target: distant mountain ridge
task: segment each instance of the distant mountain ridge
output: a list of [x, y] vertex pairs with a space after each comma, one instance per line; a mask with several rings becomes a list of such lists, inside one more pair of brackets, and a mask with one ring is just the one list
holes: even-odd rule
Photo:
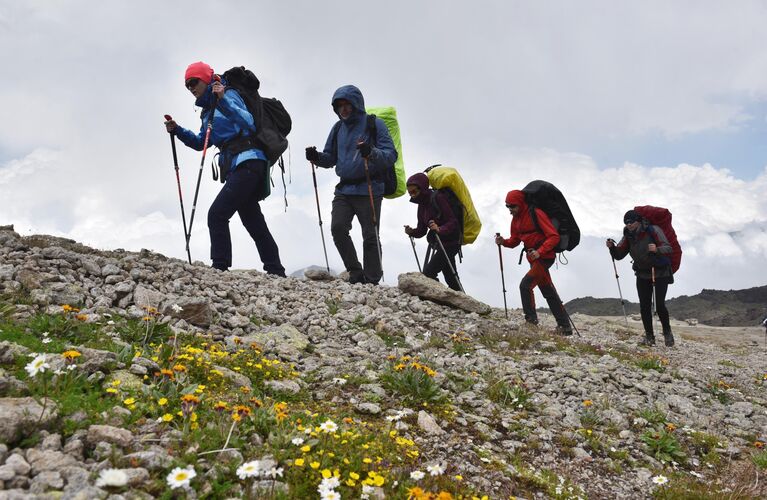
[[[719, 290], [704, 289], [698, 294], [691, 296], [683, 295], [666, 301], [671, 317], [680, 320], [684, 320], [688, 318], [695, 318], [701, 323], [712, 326], [752, 326], [760, 324], [767, 313], [767, 285], [748, 289], [723, 291]], [[601, 298], [585, 297], [572, 300], [564, 304], [570, 314], [578, 312], [594, 316], [619, 316], [623, 314], [619, 298]], [[639, 314], [639, 308], [638, 303], [625, 301], [627, 314]]]

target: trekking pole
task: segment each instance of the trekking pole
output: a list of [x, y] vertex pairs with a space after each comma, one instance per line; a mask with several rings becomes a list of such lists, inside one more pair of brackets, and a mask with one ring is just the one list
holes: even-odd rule
[[363, 157], [366, 178], [371, 206], [371, 213], [373, 225], [375, 230], [376, 242], [382, 276], [382, 280], [385, 281], [383, 272], [382, 255], [379, 232], [377, 221], [371, 182], [368, 165], [368, 159]]
[[436, 239], [443, 254], [446, 262], [451, 272], [456, 279], [460, 288], [461, 292], [465, 293], [463, 286], [457, 273], [450, 261], [449, 257], [444, 247], [439, 235], [436, 231], [434, 232]]
[[[213, 126], [213, 121], [215, 110], [218, 102], [218, 98], [216, 95], [209, 115], [206, 133], [204, 139], [202, 155], [195, 191], [187, 236], [187, 250], [189, 250], [189, 242], [191, 238], [192, 227], [196, 210], [198, 196], [203, 170], [204, 163], [208, 145]], [[214, 75], [215, 81], [220, 81], [220, 77], [218, 75]]]
[[652, 297], [652, 307], [653, 325], [654, 330], [655, 328], [655, 318], [657, 315], [657, 305], [656, 286], [655, 269], [654, 265], [651, 269]]
[[[169, 132], [172, 150], [172, 153], [175, 171], [177, 181], [178, 193], [180, 203], [183, 226], [186, 245], [186, 250], [188, 257], [188, 263], [192, 263], [188, 241], [188, 235], [185, 217], [185, 212], [183, 204], [182, 192], [180, 184], [180, 177], [175, 142], [175, 137], [173, 133]], [[166, 115], [163, 115], [167, 122], [172, 120], [171, 115]]]
[[[501, 245], [497, 243], [498, 249], [499, 260], [500, 266], [500, 271], [502, 283], [502, 289], [503, 293], [504, 303], [505, 318], [508, 319], [507, 299], [506, 294], [507, 291], [505, 287], [505, 282], [503, 262]], [[500, 237], [500, 233], [496, 233], [496, 237]]]
[[420, 273], [422, 270], [417, 254], [414, 239], [412, 235], [409, 236], [411, 243], [411, 244], [414, 254], [417, 264]]
[[[628, 322], [624, 298], [623, 300], [622, 292], [619, 280], [619, 277], [615, 260], [611, 253], [612, 264], [613, 264], [615, 276], [619, 292], [620, 300], [622, 307], [625, 321], [628, 328]], [[609, 239], [613, 244], [615, 244], [615, 240]]]
[[321, 234], [323, 250], [326, 263], [327, 272], [330, 273], [330, 271], [327, 254], [326, 246], [324, 237], [323, 224], [321, 217], [320, 203], [319, 201], [316, 174], [314, 162], [310, 162], [312, 168], [312, 172], [314, 188], [318, 214], [319, 226]]

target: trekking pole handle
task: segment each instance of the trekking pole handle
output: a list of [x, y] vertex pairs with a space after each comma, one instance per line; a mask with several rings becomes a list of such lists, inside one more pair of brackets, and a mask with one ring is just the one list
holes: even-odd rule
[[166, 121], [170, 121], [172, 120], [172, 116], [168, 114], [165, 114], [164, 117]]

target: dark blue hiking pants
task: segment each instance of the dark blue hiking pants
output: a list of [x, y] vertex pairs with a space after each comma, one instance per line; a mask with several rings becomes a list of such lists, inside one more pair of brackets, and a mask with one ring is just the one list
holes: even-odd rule
[[285, 270], [280, 261], [278, 247], [270, 232], [260, 208], [258, 198], [268, 174], [267, 162], [260, 160], [249, 160], [240, 164], [234, 171], [229, 173], [226, 182], [209, 209], [208, 216], [208, 224], [211, 242], [211, 257], [213, 267], [224, 270], [232, 266], [232, 248], [229, 227], [229, 221], [236, 211], [239, 215], [242, 223], [254, 241], [266, 273], [284, 276]]

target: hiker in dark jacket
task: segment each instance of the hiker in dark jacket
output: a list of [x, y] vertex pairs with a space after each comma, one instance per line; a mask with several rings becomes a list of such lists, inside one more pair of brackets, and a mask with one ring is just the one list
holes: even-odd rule
[[520, 282], [521, 300], [526, 321], [534, 326], [538, 324], [534, 293], [534, 289], [537, 285], [546, 300], [557, 324], [557, 333], [564, 335], [573, 335], [567, 314], [554, 286], [548, 269], [553, 265], [556, 255], [554, 250], [559, 242], [560, 236], [543, 210], [535, 208], [537, 227], [530, 213], [530, 208], [525, 201], [525, 194], [519, 190], [513, 190], [507, 193], [505, 202], [512, 216], [509, 239], [496, 236], [496, 244], [511, 248], [523, 243], [530, 269]]
[[[233, 89], [226, 90], [226, 81], [215, 81], [213, 69], [204, 62], [195, 62], [188, 67], [185, 74], [185, 85], [196, 99], [195, 104], [202, 108], [200, 132], [196, 133], [178, 125], [172, 120], [166, 122], [167, 131], [173, 133], [187, 146], [200, 152], [203, 148], [206, 132], [211, 115], [214, 119], [209, 142], [220, 149], [219, 163], [223, 176], [226, 172], [226, 182], [209, 209], [208, 224], [211, 242], [211, 258], [213, 268], [225, 271], [232, 265], [232, 248], [229, 227], [229, 221], [236, 211], [254, 242], [267, 273], [285, 277], [285, 270], [281, 263], [277, 245], [270, 232], [260, 208], [259, 202], [268, 193], [265, 189], [269, 180], [267, 160], [264, 152], [256, 148], [250, 148], [234, 153], [229, 146], [233, 139], [255, 133], [257, 125], [240, 95]], [[215, 102], [215, 110], [211, 113]]]
[[[397, 152], [385, 123], [379, 118], [375, 119], [375, 137], [370, 137], [362, 92], [354, 85], [346, 85], [336, 90], [332, 99], [332, 107], [340, 120], [332, 128], [322, 152], [313, 147], [306, 148], [306, 159], [318, 166], [328, 168], [335, 166], [335, 172], [340, 178], [332, 204], [331, 231], [334, 242], [349, 274], [349, 283], [366, 283], [377, 284], [382, 276], [382, 257], [379, 253], [380, 243], [377, 239], [382, 197], [384, 192], [383, 174], [393, 165], [397, 158]], [[355, 216], [360, 224], [363, 238], [363, 266], [359, 261], [350, 233], [352, 221]], [[372, 192], [376, 224], [373, 223], [369, 188]], [[371, 180], [368, 187], [365, 169], [366, 161]]]
[[606, 243], [613, 258], [619, 260], [630, 254], [633, 261], [633, 267], [636, 277], [636, 286], [640, 303], [640, 309], [645, 335], [640, 344], [648, 346], [655, 344], [652, 313], [653, 289], [655, 293], [656, 310], [662, 326], [665, 344], [670, 347], [675, 345], [665, 301], [668, 285], [674, 282], [670, 258], [672, 248], [663, 232], [658, 226], [652, 225], [634, 210], [628, 210], [624, 216], [624, 226], [623, 237], [617, 245], [609, 238]]
[[[416, 238], [421, 238], [428, 233], [427, 240], [433, 252], [430, 259], [424, 263], [423, 274], [428, 277], [436, 280], [438, 273], [442, 273], [448, 286], [452, 289], [458, 291], [462, 290], [454, 272], [456, 268], [455, 257], [460, 249], [460, 231], [459, 222], [452, 209], [445, 194], [429, 188], [429, 181], [427, 175], [423, 173], [416, 173], [407, 180], [407, 188], [411, 202], [418, 204], [417, 215], [418, 224], [416, 228], [405, 225], [405, 233]], [[437, 241], [438, 236], [444, 248], [444, 254]]]

